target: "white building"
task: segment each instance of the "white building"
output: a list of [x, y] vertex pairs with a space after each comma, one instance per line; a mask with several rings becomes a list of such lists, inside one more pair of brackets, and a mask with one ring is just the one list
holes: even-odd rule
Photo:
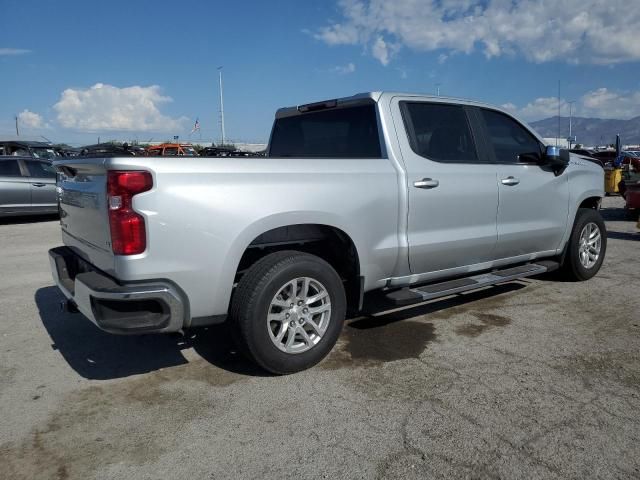
[[566, 138], [546, 137], [543, 139], [546, 145], [557, 146], [561, 148], [569, 148], [569, 146], [568, 142]]

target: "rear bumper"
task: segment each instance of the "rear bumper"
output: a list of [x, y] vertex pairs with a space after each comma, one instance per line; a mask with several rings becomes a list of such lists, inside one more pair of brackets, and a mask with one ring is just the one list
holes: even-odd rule
[[48, 251], [53, 278], [55, 282], [65, 296], [76, 305], [77, 309], [101, 329], [116, 334], [155, 333], [175, 332], [183, 328], [186, 316], [186, 303], [178, 289], [169, 282], [159, 280], [147, 283], [134, 283], [120, 284], [82, 259], [67, 247], [58, 247]]

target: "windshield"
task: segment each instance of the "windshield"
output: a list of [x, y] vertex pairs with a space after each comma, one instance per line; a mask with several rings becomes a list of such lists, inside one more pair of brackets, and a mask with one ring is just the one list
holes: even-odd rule
[[58, 157], [58, 155], [53, 148], [43, 147], [32, 147], [31, 149], [35, 157], [38, 158], [54, 159], [54, 158]]
[[196, 156], [197, 154], [194, 148], [190, 147], [184, 147], [183, 145], [182, 150], [184, 151], [184, 155], [187, 156]]

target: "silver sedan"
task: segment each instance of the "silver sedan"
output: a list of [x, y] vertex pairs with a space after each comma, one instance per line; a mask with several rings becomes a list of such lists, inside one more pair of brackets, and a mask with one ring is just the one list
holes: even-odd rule
[[0, 217], [8, 216], [58, 213], [58, 208], [56, 190], [56, 171], [49, 160], [28, 157], [0, 156]]

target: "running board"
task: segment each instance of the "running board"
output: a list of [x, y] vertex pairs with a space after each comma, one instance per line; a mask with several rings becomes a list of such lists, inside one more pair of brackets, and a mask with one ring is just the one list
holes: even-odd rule
[[426, 301], [493, 285], [556, 270], [559, 266], [558, 262], [546, 260], [535, 263], [518, 266], [458, 279], [411, 288], [407, 287], [387, 294], [385, 298], [397, 306], [403, 306]]

